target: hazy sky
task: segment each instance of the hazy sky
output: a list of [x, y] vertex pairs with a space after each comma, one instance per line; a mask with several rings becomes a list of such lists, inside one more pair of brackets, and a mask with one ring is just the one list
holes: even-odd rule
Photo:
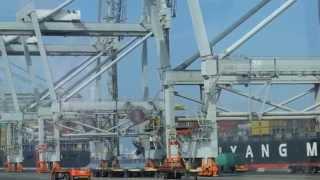
[[[256, 36], [234, 53], [235, 55], [256, 56], [319, 56], [320, 40], [319, 35], [320, 27], [317, 8], [317, 0], [298, 0], [297, 3]], [[261, 0], [200, 0], [203, 11], [209, 37], [212, 38], [242, 15], [248, 9], [253, 6]], [[189, 15], [187, 5], [185, 0], [178, 0], [177, 13], [177, 17], [172, 21], [171, 40], [171, 60], [173, 66], [177, 65], [194, 52], [197, 48]], [[140, 56], [141, 50], [139, 48], [119, 64], [119, 93], [122, 99], [136, 99], [142, 97], [140, 75], [141, 70], [140, 66]], [[261, 11], [257, 14], [232, 34], [213, 49], [215, 53], [221, 52], [239, 38], [246, 32], [284, 2], [284, 0], [274, 0]], [[96, 21], [97, 13], [97, 4], [98, 0], [75, 0], [75, 3], [68, 7], [68, 9], [81, 9], [82, 21]], [[157, 58], [153, 39], [149, 41], [150, 78], [151, 94], [155, 95], [159, 88], [158, 73], [159, 63]], [[86, 58], [80, 57], [56, 57], [50, 59], [53, 69], [55, 80], [73, 66]], [[16, 11], [28, 1], [24, 0], [11, 0], [9, 1], [4, 1], [0, 7], [0, 19], [4, 21], [14, 21]], [[274, 86], [271, 90], [270, 98], [279, 103], [282, 99], [290, 96], [302, 91], [309, 87], [303, 86], [279, 88]], [[128, 22], [138, 22], [141, 10], [141, 4], [139, 0], [128, 0]], [[78, 38], [59, 38], [59, 40], [52, 40], [52, 38], [46, 38], [44, 42], [49, 43], [65, 42], [71, 44], [75, 44], [94, 43], [94, 39]], [[51, 8], [64, 1], [61, 0], [37, 0], [36, 3], [38, 8]], [[236, 98], [226, 93], [222, 95], [225, 98], [223, 103], [228, 107], [232, 107]], [[185, 94], [196, 96], [197, 87], [179, 87]], [[302, 102], [303, 104], [310, 103], [314, 97], [310, 96]], [[11, 57], [18, 64], [22, 64], [23, 59], [15, 57]], [[18, 83], [18, 88], [22, 89], [27, 86], [22, 83]], [[198, 62], [191, 67], [197, 69], [200, 67]], [[38, 65], [38, 74], [44, 76]], [[244, 110], [246, 106], [237, 106], [240, 110]], [[240, 87], [241, 89], [246, 90], [246, 88]], [[34, 58], [35, 61], [40, 58]]]

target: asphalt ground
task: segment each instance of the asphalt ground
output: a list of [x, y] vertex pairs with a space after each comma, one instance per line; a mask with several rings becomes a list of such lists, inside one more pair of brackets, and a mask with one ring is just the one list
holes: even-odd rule
[[[320, 174], [310, 175], [296, 174], [298, 175], [286, 174], [239, 174], [235, 175], [224, 175], [220, 177], [198, 177], [199, 180], [205, 180], [209, 179], [218, 180], [320, 180]], [[10, 173], [0, 172], [0, 180], [48, 180], [50, 179], [48, 174], [39, 174], [28, 172], [18, 174], [14, 173]], [[127, 178], [92, 178], [92, 180], [102, 180], [106, 179], [117, 180], [123, 180]], [[157, 180], [157, 178], [130, 178], [128, 179], [135, 180]], [[191, 180], [195, 179], [193, 177], [185, 178], [183, 177], [182, 179]]]

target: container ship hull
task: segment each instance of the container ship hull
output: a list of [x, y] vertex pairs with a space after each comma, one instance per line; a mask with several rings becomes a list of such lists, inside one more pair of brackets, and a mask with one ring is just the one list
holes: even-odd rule
[[[320, 163], [320, 138], [307, 138], [303, 139], [281, 140], [263, 140], [259, 141], [255, 140], [250, 140], [243, 142], [236, 142], [219, 140], [219, 153], [233, 153], [240, 157], [243, 162], [248, 165], [253, 164], [260, 164], [263, 168], [263, 164], [268, 165], [286, 164], [299, 163]], [[61, 151], [61, 162], [62, 166], [67, 167], [84, 167], [90, 163], [90, 151]], [[35, 159], [36, 159], [34, 151], [29, 149], [24, 151], [24, 163], [23, 163], [25, 167], [35, 167]], [[0, 163], [4, 164], [5, 160], [4, 153], [1, 153], [0, 159]]]
[[219, 153], [232, 153], [237, 155], [245, 164], [259, 167], [264, 168], [264, 166], [271, 168], [273, 167], [275, 168], [280, 166], [278, 165], [283, 165], [285, 167], [291, 164], [304, 163], [320, 163], [320, 138], [313, 138], [309, 139], [304, 139], [280, 140], [269, 140], [253, 141], [237, 142], [233, 142], [219, 141]]
[[306, 165], [311, 164], [320, 167], [320, 122], [314, 119], [312, 120], [282, 120], [260, 121], [259, 120], [253, 121], [223, 121], [218, 123], [219, 145], [219, 152], [224, 153], [234, 153], [246, 164], [250, 165], [257, 168], [274, 168], [281, 167], [285, 168], [292, 165], [297, 164]]
[[[61, 162], [62, 167], [75, 167], [75, 168], [79, 167], [83, 167], [87, 166], [90, 162], [90, 153], [87, 151], [62, 151], [61, 154]], [[36, 167], [36, 160], [35, 151], [32, 151], [26, 150], [23, 152], [24, 156], [23, 166], [26, 167]], [[1, 153], [0, 158], [0, 163], [3, 165], [5, 163], [6, 159], [6, 157], [4, 153]]]

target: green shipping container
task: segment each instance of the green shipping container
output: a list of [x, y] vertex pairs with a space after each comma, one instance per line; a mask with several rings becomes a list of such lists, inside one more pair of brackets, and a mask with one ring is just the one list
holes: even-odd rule
[[225, 153], [218, 155], [218, 157], [216, 158], [216, 162], [220, 168], [222, 170], [220, 171], [227, 172], [231, 172], [229, 171], [233, 172], [235, 170], [235, 166], [237, 162], [236, 162], [237, 160], [236, 155], [235, 155], [232, 153]]

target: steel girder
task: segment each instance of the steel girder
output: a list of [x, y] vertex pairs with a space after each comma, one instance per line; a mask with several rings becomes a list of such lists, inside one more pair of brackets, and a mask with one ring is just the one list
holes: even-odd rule
[[[217, 91], [217, 77], [213, 76], [207, 76], [205, 71], [201, 71], [201, 75], [208, 78], [203, 79], [204, 83], [204, 102], [203, 109], [205, 113], [205, 118], [203, 122], [205, 127], [199, 134], [200, 139], [204, 138], [206, 140], [200, 140], [195, 148], [196, 148], [196, 152], [195, 157], [202, 158], [213, 158], [218, 156], [218, 143], [217, 120], [217, 99], [216, 95]], [[197, 44], [201, 59], [203, 60], [202, 65], [207, 62], [215, 62], [208, 38], [204, 21], [201, 9], [199, 0], [188, 0], [188, 5]]]
[[[267, 77], [253, 78], [244, 77], [230, 76], [220, 76], [217, 82], [217, 84], [222, 84], [243, 85], [250, 84], [257, 85], [261, 85], [265, 84], [266, 81], [270, 81], [271, 84], [315, 84], [320, 82], [319, 77], [315, 75], [311, 75], [305, 76], [296, 75], [294, 76], [289, 76], [271, 77], [265, 76]], [[186, 71], [168, 71], [166, 77], [166, 84], [185, 85], [203, 85], [203, 78], [201, 75], [200, 70], [188, 70]]]
[[101, 67], [101, 70], [92, 76], [87, 78], [86, 80], [73, 90], [69, 93], [63, 97], [62, 101], [64, 102], [68, 101], [71, 97], [80, 91], [84, 88], [94, 80], [117, 63], [120, 61], [127, 55], [132, 51], [134, 50], [145, 41], [154, 34], [151, 32], [150, 31], [147, 35], [140, 39], [140, 40], [130, 47], [117, 57], [111, 62], [108, 65]]
[[[39, 25], [43, 36], [145, 36], [149, 31], [140, 24], [122, 24], [100, 23], [95, 23], [73, 22], [43, 22]], [[0, 35], [12, 35], [27, 36], [31, 36], [35, 35], [34, 30], [32, 23], [14, 22], [0, 22]]]
[[[55, 45], [49, 44], [44, 44], [48, 56], [91, 56], [95, 55], [98, 51], [98, 50], [95, 46], [87, 45], [73, 45], [59, 44]], [[22, 56], [24, 55], [24, 51], [23, 46], [22, 44], [9, 44], [11, 45], [7, 45], [7, 52], [9, 56]], [[28, 44], [27, 47], [31, 56], [40, 56], [40, 52], [38, 46], [34, 44]]]
[[[247, 76], [252, 78], [270, 76], [268, 77], [279, 76], [301, 76], [312, 75], [316, 76], [320, 75], [320, 62], [312, 59], [310, 60], [306, 59], [294, 60], [290, 60], [282, 59], [278, 60], [277, 58], [271, 59], [261, 59], [257, 58], [253, 59], [235, 59], [229, 60], [222, 60], [217, 63], [213, 61], [204, 62], [206, 63], [202, 67], [202, 73], [206, 73], [209, 77], [210, 75], [215, 76], [237, 76], [235, 77]], [[215, 71], [219, 68], [219, 72]]]
[[[207, 75], [220, 77], [217, 80], [217, 84], [229, 84], [233, 85], [242, 84], [264, 84], [269, 81], [272, 84], [313, 84], [320, 83], [320, 62], [315, 59], [311, 59], [305, 58], [289, 60], [288, 58], [274, 58], [269, 59], [261, 58], [261, 59], [253, 57], [252, 60], [242, 60], [238, 59], [220, 61], [218, 66], [214, 61], [203, 62], [207, 65], [203, 66], [202, 73], [206, 73]], [[166, 84], [185, 85], [202, 85], [204, 82], [204, 77], [202, 77], [200, 70], [188, 70], [184, 71], [168, 71], [166, 77]], [[219, 66], [219, 75], [216, 70]]]

